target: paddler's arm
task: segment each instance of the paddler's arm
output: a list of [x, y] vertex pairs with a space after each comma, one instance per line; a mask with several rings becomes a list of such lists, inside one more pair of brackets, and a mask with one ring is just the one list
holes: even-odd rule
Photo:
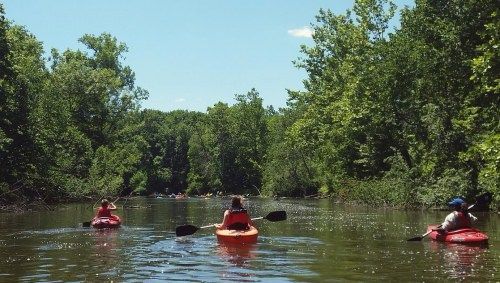
[[444, 221], [438, 228], [434, 229], [433, 230], [437, 231], [441, 233], [442, 233], [449, 230], [451, 226], [452, 228], [457, 220], [457, 216], [455, 212], [451, 212], [453, 213], [448, 214], [445, 219]]
[[253, 223], [249, 215], [247, 213], [248, 223], [250, 226], [253, 226]]
[[113, 204], [115, 203], [109, 203], [108, 206], [108, 210], [116, 210], [117, 209], [115, 205]]
[[214, 225], [218, 228], [216, 229], [225, 229], [223, 228], [227, 227], [227, 223], [229, 216], [228, 218], [229, 212], [229, 210], [226, 210], [224, 213], [223, 220], [221, 224], [216, 224]]
[[468, 213], [469, 219], [470, 217], [471, 222], [473, 222], [477, 221], [477, 217], [476, 217], [470, 213]]
[[437, 231], [439, 233], [444, 233], [445, 231], [445, 229], [441, 228], [435, 228], [431, 230], [433, 231]]

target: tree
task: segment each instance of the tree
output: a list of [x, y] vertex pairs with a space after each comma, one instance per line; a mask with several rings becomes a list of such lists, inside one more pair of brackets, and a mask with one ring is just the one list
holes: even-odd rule
[[389, 1], [355, 1], [354, 9], [341, 16], [322, 10], [317, 18], [319, 24], [314, 27], [315, 46], [301, 48], [305, 56], [296, 63], [308, 72], [309, 76], [305, 84], [307, 92], [292, 93], [291, 101], [300, 107], [301, 115], [288, 130], [295, 143], [310, 152], [321, 184], [333, 191], [343, 179], [370, 180], [394, 178], [397, 171], [401, 179], [411, 178], [420, 182], [408, 191], [407, 185], [396, 188], [403, 195], [416, 197], [422, 202], [432, 204], [440, 202], [453, 195], [473, 196], [481, 189], [479, 185], [492, 188], [498, 180], [498, 172], [487, 180], [482, 178], [498, 169], [493, 161], [497, 154], [494, 150], [498, 128], [498, 97], [493, 95], [496, 85], [494, 68], [498, 57], [493, 48], [497, 21], [495, 1], [416, 1], [415, 8], [402, 11], [401, 29], [390, 35], [385, 34], [388, 21], [394, 13], [394, 7]]
[[299, 60], [296, 65], [308, 71], [309, 77], [305, 84], [307, 91], [292, 95], [292, 100], [303, 107], [303, 115], [290, 128], [290, 132], [300, 145], [315, 152], [317, 165], [320, 170], [328, 179], [322, 178], [322, 185], [331, 188], [341, 179], [347, 176], [362, 178], [375, 176], [387, 169], [384, 159], [394, 153], [391, 149], [391, 141], [384, 124], [385, 120], [384, 114], [377, 111], [385, 107], [379, 103], [379, 88], [376, 67], [380, 59], [379, 46], [386, 42], [384, 34], [387, 28], [389, 19], [393, 16], [395, 7], [390, 3], [385, 9], [385, 1], [356, 1], [353, 9], [357, 16], [355, 18], [350, 10], [344, 15], [334, 15], [331, 11], [320, 10], [317, 20], [319, 24], [314, 26], [314, 38], [316, 45], [312, 47], [301, 46], [306, 57]]
[[268, 133], [266, 112], [262, 105], [262, 100], [254, 88], [245, 95], [236, 95], [236, 104], [232, 106], [222, 103], [218, 103], [208, 109], [207, 113], [202, 122], [195, 127], [194, 133], [189, 143], [189, 152], [190, 172], [188, 176], [189, 186], [189, 191], [197, 193], [218, 192], [225, 194], [230, 193], [250, 193], [254, 194], [258, 193], [262, 185], [262, 174], [268, 143]]
[[43, 51], [41, 43], [37, 40], [22, 27], [11, 25], [5, 18], [2, 4], [0, 6], [0, 143], [0, 188], [5, 191], [8, 187], [12, 192], [22, 188], [27, 196], [34, 197], [34, 184], [39, 183], [40, 158], [35, 140], [35, 123], [32, 111], [47, 76], [42, 55]]
[[[106, 183], [111, 194], [131, 185], [130, 180], [137, 172], [137, 163], [144, 151], [142, 139], [130, 134], [137, 125], [130, 122], [129, 114], [138, 111], [140, 100], [147, 96], [147, 92], [134, 86], [134, 76], [130, 69], [121, 65], [122, 52], [126, 52], [126, 46], [106, 33], [99, 36], [85, 35], [80, 41], [94, 52], [91, 56], [81, 51], [67, 50], [61, 54], [56, 50], [52, 51], [52, 65], [49, 82], [45, 89], [45, 93], [38, 102], [36, 112], [39, 125], [39, 137], [44, 155], [48, 157], [46, 161], [48, 183], [55, 187], [63, 187], [72, 196], [106, 191]], [[115, 164], [108, 164], [104, 157], [111, 159]], [[142, 184], [136, 175], [133, 183]], [[116, 167], [111, 170], [111, 165]]]
[[208, 109], [207, 114], [204, 119], [195, 129], [194, 135], [190, 138], [188, 155], [190, 164], [190, 171], [188, 175], [188, 180], [189, 184], [188, 191], [202, 194], [208, 192], [215, 192], [228, 193], [230, 190], [230, 182], [235, 159], [235, 150], [233, 146], [231, 134], [229, 130], [231, 126], [230, 121], [230, 109], [227, 104], [219, 102]]
[[147, 184], [148, 192], [175, 193], [186, 190], [188, 185], [187, 180], [187, 175], [190, 168], [188, 158], [189, 141], [198, 122], [202, 118], [202, 113], [183, 111], [179, 110], [166, 113], [156, 110], [145, 110], [140, 113], [141, 126], [140, 129], [140, 135], [145, 139], [148, 144], [148, 148], [144, 154], [141, 167], [145, 170], [147, 177]]
[[306, 196], [314, 194], [318, 191], [318, 183], [316, 177], [316, 173], [313, 163], [312, 156], [309, 152], [305, 150], [294, 140], [292, 135], [288, 131], [289, 127], [300, 117], [300, 112], [296, 106], [292, 109], [282, 109], [277, 113], [269, 113], [268, 121], [269, 137], [268, 137], [270, 145], [266, 154], [266, 162], [263, 168], [263, 179], [262, 194], [269, 196]]
[[249, 193], [258, 193], [262, 185], [262, 174], [265, 157], [268, 146], [268, 133], [266, 112], [262, 104], [262, 99], [254, 88], [245, 95], [236, 95], [236, 99], [237, 103], [231, 108], [232, 123], [231, 132], [233, 138], [236, 158], [232, 184], [233, 190], [237, 189]]

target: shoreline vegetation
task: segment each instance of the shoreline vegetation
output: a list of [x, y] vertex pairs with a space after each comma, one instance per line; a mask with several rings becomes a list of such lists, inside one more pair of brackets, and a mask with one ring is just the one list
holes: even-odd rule
[[234, 105], [218, 102], [203, 112], [179, 110], [168, 112], [141, 108], [141, 101], [147, 99], [148, 92], [135, 84], [135, 72], [125, 64], [123, 57], [129, 48], [110, 34], [84, 35], [79, 39], [83, 49], [44, 52], [43, 39], [38, 39], [24, 27], [8, 21], [8, 11], [0, 7], [0, 208], [25, 209], [93, 197], [184, 193], [190, 196], [220, 193], [274, 197], [292, 197], [311, 198], [325, 196], [341, 202], [397, 207], [443, 207], [451, 197], [461, 196], [469, 200], [486, 191], [493, 192], [492, 208], [498, 208], [500, 200], [500, 124], [499, 41], [500, 15], [497, 0], [451, 1], [418, 0], [413, 7], [400, 9], [400, 29], [389, 29], [389, 22], [398, 10], [389, 0], [356, 1], [350, 11], [337, 15], [326, 9], [320, 10], [312, 27], [314, 45], [298, 47], [302, 55], [293, 64], [307, 72], [304, 91], [288, 90], [288, 107], [277, 109], [265, 105], [256, 88], [236, 95]]
[[[420, 204], [412, 206], [406, 205], [397, 205], [389, 203], [373, 203], [362, 200], [342, 200], [329, 195], [314, 194], [309, 196], [300, 197], [274, 196], [245, 195], [244, 198], [249, 199], [256, 198], [273, 199], [277, 201], [284, 200], [316, 200], [327, 199], [332, 201], [336, 204], [342, 205], [364, 207], [372, 207], [380, 209], [413, 210], [449, 211], [449, 207], [445, 205], [441, 205], [427, 206]], [[93, 202], [95, 210], [95, 204], [99, 202], [102, 198], [99, 199], [88, 197], [68, 198], [52, 202], [46, 202], [42, 200], [26, 201], [14, 204], [0, 204], [0, 213], [5, 213], [9, 212], [18, 213], [22, 213], [40, 211], [48, 211], [53, 210], [60, 205], [75, 203], [84, 203], [89, 205], [90, 210]], [[178, 197], [171, 195], [157, 194], [147, 195], [124, 196], [119, 198], [121, 204], [117, 205], [118, 208], [137, 209], [150, 208], [150, 205], [143, 206], [139, 205], [126, 204], [128, 200], [136, 198], [144, 198], [181, 199], [202, 199], [207, 200], [219, 198], [230, 199], [234, 195], [198, 195]], [[485, 207], [479, 208], [479, 211], [495, 213], [495, 210], [490, 208], [490, 203], [488, 202]]]

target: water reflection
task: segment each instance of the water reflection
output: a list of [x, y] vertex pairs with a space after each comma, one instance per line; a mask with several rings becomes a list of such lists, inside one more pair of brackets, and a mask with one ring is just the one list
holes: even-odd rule
[[240, 244], [219, 242], [215, 249], [216, 253], [220, 260], [227, 263], [226, 267], [220, 270], [220, 279], [237, 281], [238, 282], [253, 282], [258, 281], [258, 276], [252, 268], [252, 261], [254, 262], [258, 260], [256, 254], [257, 244]]
[[94, 231], [93, 235], [94, 239], [94, 245], [92, 245], [92, 249], [97, 261], [104, 266], [107, 266], [115, 262], [119, 257], [117, 253], [118, 245], [117, 241], [118, 241], [119, 229], [99, 229]]
[[475, 275], [476, 272], [483, 266], [484, 256], [488, 250], [488, 244], [478, 245], [470, 245], [451, 243], [445, 243], [433, 241], [430, 241], [429, 246], [431, 251], [438, 254], [438, 258], [441, 260], [444, 271], [450, 278], [457, 279], [465, 279]]
[[248, 266], [248, 261], [256, 257], [257, 244], [238, 244], [226, 243], [220, 242], [217, 248], [217, 253], [221, 259], [227, 261], [232, 264], [239, 267], [244, 267]]

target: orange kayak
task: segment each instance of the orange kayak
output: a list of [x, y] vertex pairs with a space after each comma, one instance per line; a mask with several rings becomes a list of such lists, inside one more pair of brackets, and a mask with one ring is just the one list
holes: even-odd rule
[[113, 215], [110, 217], [96, 217], [92, 219], [91, 223], [92, 227], [99, 229], [110, 228], [118, 228], [121, 224], [121, 219], [117, 215]]
[[257, 243], [258, 231], [255, 227], [251, 226], [249, 230], [233, 230], [221, 229], [217, 229], [215, 233], [219, 242], [228, 243], [246, 244], [251, 243]]

